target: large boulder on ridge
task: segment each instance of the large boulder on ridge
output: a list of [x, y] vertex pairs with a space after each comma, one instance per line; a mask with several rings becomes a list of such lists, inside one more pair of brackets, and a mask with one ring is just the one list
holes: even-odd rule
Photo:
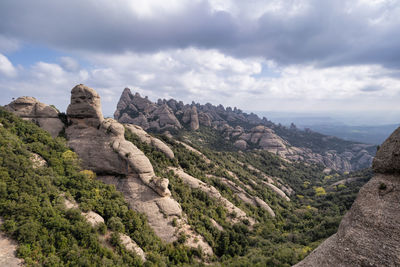
[[81, 84], [74, 87], [71, 92], [71, 103], [68, 108], [67, 112], [67, 116], [71, 124], [66, 130], [66, 134], [68, 139], [68, 144], [80, 157], [85, 168], [92, 170], [100, 175], [110, 175], [125, 176], [129, 175], [141, 179], [143, 183], [151, 188], [162, 196], [170, 195], [167, 179], [156, 177], [152, 166], [148, 158], [134, 144], [124, 139], [124, 126], [113, 119], [104, 119], [101, 110], [100, 98], [96, 91]]
[[64, 125], [59, 118], [59, 112], [53, 107], [42, 103], [33, 97], [24, 96], [16, 99], [9, 104], [5, 106], [5, 109], [12, 112], [25, 120], [29, 120], [34, 122], [38, 124], [42, 128], [50, 133], [54, 137], [58, 136], [64, 127]]
[[101, 108], [100, 97], [96, 91], [82, 84], [79, 84], [72, 89], [71, 94], [71, 102], [67, 109], [67, 115], [70, 120], [74, 123], [83, 122], [88, 125], [95, 127], [99, 126], [103, 119]]

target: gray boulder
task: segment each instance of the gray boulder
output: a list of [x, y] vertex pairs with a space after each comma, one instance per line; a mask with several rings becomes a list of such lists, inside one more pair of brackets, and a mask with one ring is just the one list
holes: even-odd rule
[[68, 140], [68, 144], [81, 157], [83, 166], [101, 175], [130, 175], [141, 179], [143, 183], [151, 188], [162, 196], [171, 195], [168, 186], [168, 180], [160, 178], [155, 176], [153, 168], [149, 160], [142, 151], [124, 138], [124, 126], [113, 119], [104, 119], [101, 112], [100, 96], [94, 90], [83, 85], [78, 85], [71, 90], [71, 103], [68, 108], [67, 115], [72, 124], [66, 130]]
[[50, 133], [53, 137], [57, 137], [64, 127], [64, 125], [59, 118], [59, 112], [54, 108], [38, 101], [36, 98], [24, 96], [25, 97], [20, 97], [13, 101], [9, 104], [5, 106], [5, 109], [14, 113], [20, 117], [24, 119], [32, 121], [38, 124], [42, 128]]
[[400, 127], [395, 130], [387, 140], [382, 144], [377, 152], [375, 157], [373, 161], [373, 167], [376, 172], [385, 173], [396, 173], [400, 172]]
[[67, 115], [71, 122], [75, 124], [79, 123], [83, 123], [90, 126], [98, 127], [104, 118], [103, 117], [101, 109], [100, 97], [95, 90], [86, 86], [82, 84], [79, 84], [72, 89], [71, 94], [71, 102], [67, 109]]

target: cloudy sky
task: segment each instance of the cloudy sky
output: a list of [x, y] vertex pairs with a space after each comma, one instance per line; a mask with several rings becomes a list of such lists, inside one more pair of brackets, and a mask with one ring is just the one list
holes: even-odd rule
[[122, 90], [128, 87], [155, 101], [159, 98], [175, 98], [188, 103], [192, 101], [235, 106], [248, 111], [274, 111], [315, 113], [377, 114], [374, 118], [390, 114], [398, 123], [400, 115], [400, 0], [226, 0], [112, 0], [73, 0], [65, 1], [43, 0], [0, 0], [0, 106], [9, 103], [13, 97], [24, 95], [34, 96], [43, 102], [55, 105], [64, 111], [68, 103], [71, 89], [75, 84], [83, 83], [97, 90], [102, 98], [103, 110], [106, 115], [112, 115]]

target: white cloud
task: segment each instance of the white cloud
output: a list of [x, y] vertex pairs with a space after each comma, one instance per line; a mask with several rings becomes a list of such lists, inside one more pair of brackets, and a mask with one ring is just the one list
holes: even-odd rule
[[17, 72], [15, 68], [11, 62], [9, 61], [7, 57], [0, 53], [0, 74], [2, 74], [9, 77], [15, 77], [17, 74]]
[[67, 71], [75, 71], [79, 70], [80, 67], [78, 62], [74, 59], [70, 57], [60, 57], [61, 66]]
[[[238, 59], [214, 50], [202, 50], [189, 48], [164, 51], [152, 54], [138, 54], [130, 52], [117, 55], [91, 54], [83, 58], [94, 67], [69, 71], [57, 64], [44, 62], [38, 62], [31, 67], [22, 69], [18, 78], [9, 77], [0, 79], [0, 89], [15, 97], [28, 94], [38, 97], [41, 101], [57, 105], [61, 109], [65, 109], [69, 101], [69, 91], [75, 84], [84, 83], [98, 91], [102, 98], [104, 114], [109, 115], [113, 114], [121, 93], [126, 86], [155, 101], [159, 98], [173, 98], [189, 103], [193, 101], [204, 103], [209, 102], [226, 106], [236, 106], [245, 110], [311, 111], [338, 110], [348, 111], [374, 109], [379, 110], [399, 110], [400, 90], [399, 74], [394, 71], [378, 65], [366, 65], [320, 68], [310, 65], [295, 65], [283, 67], [274, 62], [256, 58]], [[268, 73], [275, 73], [271, 77]]]
[[161, 0], [157, 0], [135, 1], [129, 1], [123, 0], [119, 2], [119, 6], [126, 5], [130, 6], [132, 12], [140, 18], [144, 19], [148, 19], [157, 16], [161, 14], [174, 14], [184, 11], [185, 7], [194, 2], [193, 0], [171, 0], [167, 1]]

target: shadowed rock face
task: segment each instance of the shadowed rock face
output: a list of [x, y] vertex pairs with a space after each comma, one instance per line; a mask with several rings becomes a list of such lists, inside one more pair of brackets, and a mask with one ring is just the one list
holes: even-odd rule
[[38, 124], [42, 128], [50, 133], [55, 138], [65, 126], [59, 118], [59, 112], [54, 108], [38, 101], [36, 98], [24, 96], [25, 97], [20, 97], [13, 101], [9, 104], [5, 106], [6, 110], [10, 111], [14, 113], [20, 117], [24, 119], [32, 121]]
[[400, 167], [399, 157], [400, 149], [400, 127], [386, 140], [377, 153], [373, 163], [373, 168], [376, 174], [368, 183], [361, 188], [356, 200], [349, 211], [344, 217], [339, 227], [338, 232], [326, 240], [314, 251], [302, 261], [294, 266], [400, 266]]

